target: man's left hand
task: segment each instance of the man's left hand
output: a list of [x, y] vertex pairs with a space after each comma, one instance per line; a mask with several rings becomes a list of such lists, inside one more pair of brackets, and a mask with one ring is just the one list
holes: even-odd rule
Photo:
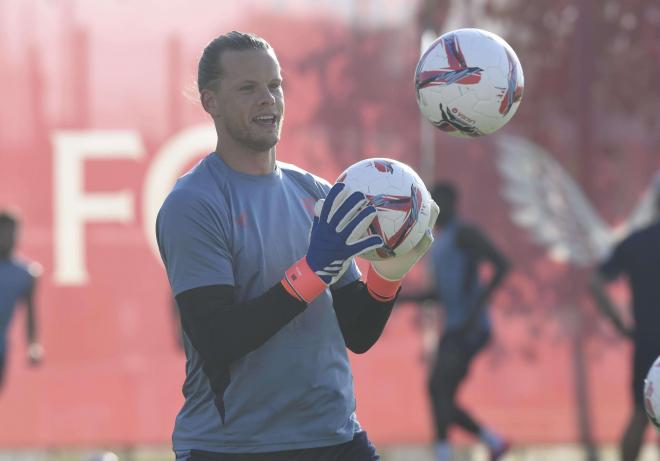
[[428, 250], [434, 240], [432, 231], [439, 213], [439, 206], [431, 199], [431, 212], [428, 226], [421, 240], [412, 250], [407, 253], [382, 260], [374, 261], [371, 264], [372, 268], [383, 278], [392, 281], [401, 280]]

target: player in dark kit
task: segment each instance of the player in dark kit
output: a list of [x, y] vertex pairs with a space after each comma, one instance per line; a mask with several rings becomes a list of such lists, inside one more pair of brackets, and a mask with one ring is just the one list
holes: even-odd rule
[[27, 324], [28, 358], [31, 364], [37, 364], [41, 360], [43, 349], [36, 339], [36, 325], [34, 299], [34, 292], [38, 274], [40, 270], [38, 265], [34, 263], [30, 264], [13, 256], [19, 226], [18, 219], [12, 214], [3, 210], [0, 214], [0, 388], [2, 387], [8, 349], [7, 342], [7, 332], [17, 305], [20, 301], [24, 303], [27, 311]]
[[356, 255], [383, 246], [382, 238], [365, 234], [376, 213], [362, 193], [352, 193], [342, 184], [333, 185], [303, 170], [275, 159], [284, 113], [284, 100], [280, 67], [274, 51], [264, 39], [250, 34], [232, 32], [214, 39], [205, 49], [199, 63], [198, 86], [203, 107], [213, 120], [218, 134], [217, 148], [176, 183], [163, 205], [156, 220], [158, 244], [180, 312], [187, 358], [184, 405], [177, 417], [172, 440], [177, 460], [306, 461], [368, 461], [380, 459], [357, 419], [350, 366], [345, 348], [363, 354], [377, 341], [389, 317], [403, 277], [429, 247], [433, 239], [429, 229], [411, 253], [371, 264], [364, 283], [353, 259]]
[[[648, 227], [633, 233], [616, 246], [609, 256], [594, 273], [591, 282], [591, 291], [598, 307], [611, 321], [620, 333], [632, 339], [634, 347], [631, 386], [634, 408], [621, 443], [621, 455], [623, 461], [633, 461], [637, 459], [648, 422], [644, 410], [644, 398], [643, 393], [644, 379], [653, 362], [660, 354], [660, 183], [655, 183], [655, 221]], [[605, 284], [621, 276], [626, 276], [632, 294], [634, 327], [627, 326], [606, 291]]]
[[[439, 233], [430, 251], [430, 270], [434, 284], [433, 289], [426, 293], [406, 296], [402, 299], [417, 301], [431, 300], [438, 301], [444, 312], [443, 332], [437, 346], [437, 350], [429, 381], [429, 389], [436, 432], [436, 461], [450, 461], [454, 459], [453, 449], [448, 437], [449, 426], [456, 425], [481, 439], [489, 447], [491, 461], [498, 460], [508, 449], [508, 443], [500, 436], [479, 423], [457, 401], [457, 392], [467, 376], [471, 362], [490, 340], [491, 324], [488, 311], [490, 298], [504, 278], [508, 270], [508, 261], [484, 233], [474, 226], [463, 221], [458, 214], [458, 194], [452, 183], [437, 183], [432, 190], [432, 197], [441, 209], [436, 223]], [[494, 269], [489, 281], [483, 281], [479, 275], [479, 269], [482, 264], [488, 264]]]

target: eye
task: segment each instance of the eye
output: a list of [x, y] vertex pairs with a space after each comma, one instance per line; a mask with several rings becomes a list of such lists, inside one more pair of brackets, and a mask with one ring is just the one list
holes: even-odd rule
[[254, 85], [250, 84], [246, 84], [239, 87], [239, 91], [244, 92], [248, 92], [253, 90], [254, 89]]
[[277, 90], [282, 88], [282, 82], [274, 82], [270, 84], [270, 88], [273, 90]]

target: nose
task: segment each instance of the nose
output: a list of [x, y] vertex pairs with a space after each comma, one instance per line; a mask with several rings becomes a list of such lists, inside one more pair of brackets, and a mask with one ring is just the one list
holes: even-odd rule
[[276, 99], [271, 90], [269, 87], [264, 87], [261, 92], [259, 96], [259, 104], [262, 105], [271, 105], [275, 104]]

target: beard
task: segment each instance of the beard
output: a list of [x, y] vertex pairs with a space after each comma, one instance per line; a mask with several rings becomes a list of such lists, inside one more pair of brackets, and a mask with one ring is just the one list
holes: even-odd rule
[[251, 131], [249, 127], [241, 126], [231, 123], [226, 123], [226, 135], [231, 138], [238, 144], [250, 150], [257, 152], [262, 152], [272, 149], [279, 141], [283, 117], [280, 118], [277, 130], [269, 133], [260, 133], [255, 131]]
[[277, 144], [279, 140], [279, 134], [277, 135], [273, 135], [266, 137], [263, 136], [259, 137], [247, 137], [240, 140], [243, 145], [251, 150], [257, 152], [261, 152], [269, 150]]

